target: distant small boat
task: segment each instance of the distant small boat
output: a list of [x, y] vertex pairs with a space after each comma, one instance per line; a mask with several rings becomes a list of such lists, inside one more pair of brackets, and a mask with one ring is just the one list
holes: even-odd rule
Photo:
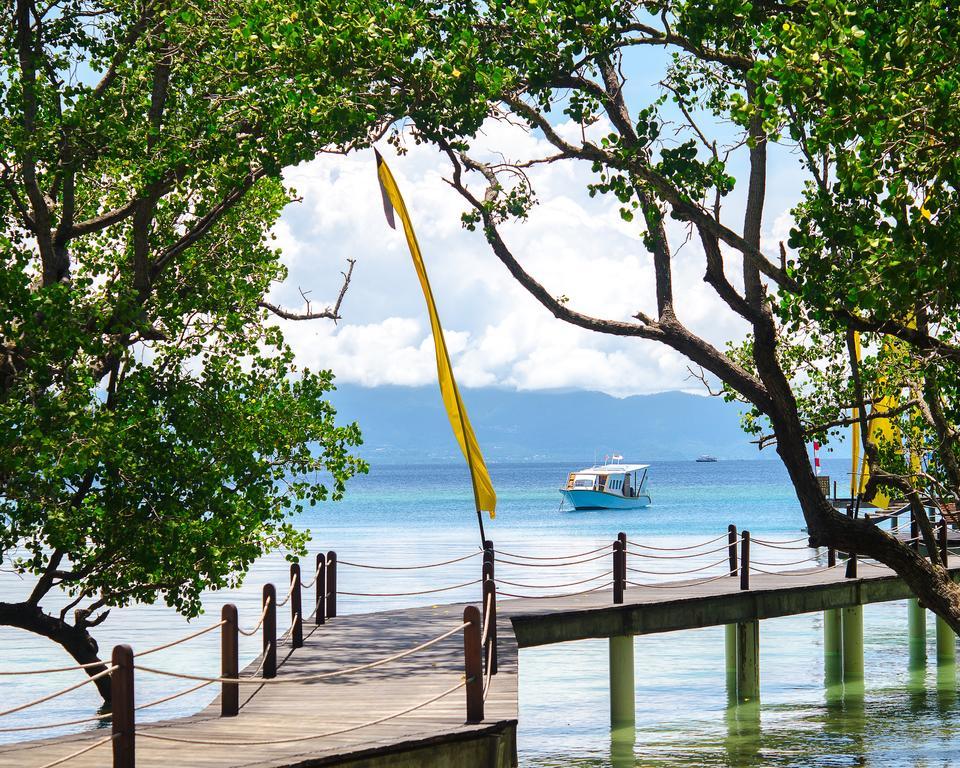
[[696, 462], [701, 463], [710, 463], [718, 461], [717, 457], [710, 455], [700, 455], [696, 460]]
[[635, 509], [647, 507], [651, 502], [651, 497], [647, 489], [647, 471], [650, 465], [642, 464], [621, 464], [621, 456], [613, 456], [613, 463], [608, 463], [583, 469], [569, 474], [566, 487], [560, 489], [564, 501], [577, 510], [598, 509]]

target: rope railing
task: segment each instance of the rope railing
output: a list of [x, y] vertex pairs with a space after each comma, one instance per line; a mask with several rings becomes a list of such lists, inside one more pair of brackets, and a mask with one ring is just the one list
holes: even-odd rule
[[282, 601], [277, 602], [277, 608], [285, 606], [290, 599], [294, 592], [299, 582], [298, 577], [293, 577], [295, 578], [291, 579], [289, 589]]
[[696, 544], [687, 546], [661, 547], [631, 542], [628, 545], [637, 548], [655, 551], [673, 552], [676, 551], [687, 551], [703, 547], [708, 546], [721, 540], [727, 540], [727, 533], [715, 538]]
[[[681, 571], [651, 571], [638, 569], [629, 566], [625, 569], [629, 572], [640, 573], [646, 575], [661, 575], [665, 576], [676, 575], [685, 575], [704, 571], [722, 565], [727, 566], [728, 560], [726, 557], [721, 560], [698, 567]], [[728, 575], [727, 571], [724, 575]]]
[[606, 551], [592, 557], [568, 562], [524, 562], [513, 560], [507, 560], [497, 556], [495, 560], [497, 563], [522, 567], [563, 567], [580, 565], [592, 562], [608, 557], [609, 553]]
[[309, 589], [313, 587], [316, 583], [319, 577], [321, 571], [321, 567], [318, 566], [315, 570], [313, 578], [311, 581], [307, 582], [302, 585], [304, 589]]
[[237, 629], [240, 634], [246, 636], [252, 636], [261, 628], [269, 610], [270, 604], [269, 599], [263, 606], [262, 611], [258, 620], [254, 626], [249, 630], [245, 630], [238, 626]]
[[0, 733], [11, 733], [50, 729], [65, 727], [99, 721], [108, 721], [111, 717], [111, 713], [103, 713], [105, 714], [76, 719], [56, 722], [12, 727], [0, 728]]
[[138, 656], [146, 656], [181, 644], [188, 641], [206, 634], [221, 627], [226, 622], [221, 621], [210, 626], [180, 638], [135, 654]]
[[520, 582], [515, 582], [503, 579], [497, 579], [497, 583], [521, 588], [542, 589], [556, 589], [577, 586], [603, 578], [610, 578], [609, 572], [604, 572], [581, 580], [557, 584], [539, 584]]
[[608, 543], [594, 549], [574, 554], [559, 555], [553, 556], [536, 556], [524, 554], [513, 553], [502, 550], [497, 550], [497, 554], [503, 555], [507, 557], [522, 560], [548, 561], [555, 560], [566, 560], [584, 557], [595, 554], [602, 551], [609, 552], [610, 548], [610, 544]]
[[729, 573], [724, 573], [712, 577], [701, 579], [687, 581], [679, 583], [641, 583], [629, 581], [625, 582], [630, 586], [642, 588], [667, 589], [685, 588], [690, 587], [697, 586], [719, 580], [729, 578]]
[[171, 742], [207, 746], [265, 746], [298, 743], [347, 733], [383, 723], [421, 709], [452, 694], [468, 685], [472, 681], [468, 679], [462, 681], [440, 693], [412, 706], [385, 716], [359, 724], [321, 733], [295, 737], [276, 739], [241, 741], [209, 740], [172, 736], [149, 731], [137, 731], [137, 736]]
[[9, 709], [0, 712], [0, 717], [16, 713], [53, 699], [57, 698], [84, 686], [112, 673], [116, 668], [116, 666], [111, 665], [102, 671], [90, 676], [79, 682], [62, 689]]
[[460, 632], [470, 625], [466, 622], [423, 643], [372, 662], [318, 674], [270, 678], [266, 679], [249, 677], [234, 678], [210, 677], [177, 672], [138, 665], [135, 668], [143, 672], [169, 677], [197, 681], [202, 681], [206, 684], [215, 683], [286, 684], [312, 682], [334, 678], [382, 666], [409, 656], [432, 646]]
[[36, 675], [41, 674], [49, 674], [70, 671], [75, 671], [107, 666], [106, 662], [100, 661], [86, 663], [67, 666], [35, 669], [0, 671], [0, 676]]
[[416, 596], [450, 591], [481, 583], [482, 579], [475, 579], [469, 581], [454, 585], [425, 590], [390, 593], [376, 593], [345, 591], [339, 590], [337, 594], [342, 595], [360, 597], [393, 597]]
[[111, 742], [117, 738], [117, 734], [112, 734], [80, 749], [64, 757], [45, 764], [39, 768], [52, 768], [63, 764], [68, 761], [87, 753], [109, 742]]
[[671, 556], [667, 555], [657, 555], [631, 551], [632, 543], [628, 541], [627, 548], [627, 554], [634, 557], [638, 557], [646, 559], [664, 559], [668, 560], [679, 559], [690, 559], [716, 553], [722, 551], [727, 551], [730, 545], [729, 543], [719, 547], [706, 551], [680, 555]]
[[352, 567], [376, 570], [417, 570], [434, 568], [457, 563], [482, 555], [482, 551], [476, 551], [466, 555], [452, 559], [433, 563], [408, 566], [397, 566], [361, 563], [343, 560], [339, 560], [340, 564]]
[[582, 595], [601, 590], [610, 586], [614, 582], [610, 581], [593, 588], [585, 590], [569, 593], [549, 595], [529, 595], [512, 593], [501, 591], [497, 591], [501, 595], [521, 599], [557, 599]]

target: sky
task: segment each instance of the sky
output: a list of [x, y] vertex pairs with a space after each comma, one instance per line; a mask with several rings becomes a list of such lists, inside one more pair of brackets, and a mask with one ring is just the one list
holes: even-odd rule
[[[684, 357], [655, 342], [609, 336], [576, 328], [555, 318], [515, 282], [479, 233], [465, 230], [459, 220], [467, 204], [444, 180], [451, 173], [448, 159], [432, 146], [408, 144], [406, 153], [399, 157], [385, 141], [378, 146], [391, 168], [409, 209], [427, 267], [459, 383], [466, 387], [494, 386], [520, 390], [577, 389], [600, 391], [619, 397], [672, 390], [704, 392], [701, 382], [691, 379]], [[285, 178], [301, 199], [287, 207], [274, 233], [290, 276], [271, 293], [271, 299], [289, 308], [303, 308], [302, 289], [317, 307], [334, 302], [348, 258], [357, 259], [352, 282], [341, 309], [342, 321], [282, 322], [284, 332], [302, 366], [333, 369], [338, 380], [367, 386], [428, 384], [435, 381], [435, 361], [426, 310], [402, 233], [388, 228], [383, 213], [372, 149], [345, 156], [326, 155], [286, 171]], [[639, 310], [655, 315], [652, 259], [642, 246], [640, 221], [623, 222], [615, 199], [589, 198], [586, 187], [594, 178], [588, 165], [567, 162], [539, 167], [530, 174], [540, 202], [524, 223], [503, 227], [504, 237], [525, 268], [556, 296], [569, 296], [569, 307], [605, 318], [628, 320]], [[742, 339], [746, 329], [703, 281], [703, 255], [694, 239], [684, 245], [684, 227], [670, 220], [668, 233], [674, 248], [674, 283], [679, 319], [716, 346]], [[764, 227], [764, 249], [771, 255], [790, 232], [790, 210], [801, 182], [794, 157], [773, 153]], [[474, 154], [491, 157], [498, 151], [511, 158], [550, 154], [547, 142], [519, 127], [489, 122], [474, 144]], [[661, 72], [647, 60], [634, 61], [628, 70], [636, 104], [650, 95]], [[558, 121], [558, 128], [572, 139], [579, 137], [579, 127]], [[731, 224], [740, 216], [733, 200]]]

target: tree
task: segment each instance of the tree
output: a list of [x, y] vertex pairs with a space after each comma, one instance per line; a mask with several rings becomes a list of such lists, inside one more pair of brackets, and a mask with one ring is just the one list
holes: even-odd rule
[[[288, 519], [305, 504], [342, 496], [347, 479], [366, 467], [350, 450], [361, 442], [357, 425], [338, 425], [325, 395], [332, 387], [331, 372], [295, 371], [290, 350], [270, 318], [337, 320], [353, 261], [335, 303], [322, 310], [290, 311], [266, 301], [267, 292], [286, 272], [266, 235], [294, 193], [282, 185], [281, 169], [319, 154], [362, 145], [383, 129], [396, 106], [390, 66], [429, 67], [434, 62], [410, 56], [417, 17], [386, 16], [368, 3], [149, 0], [29, 2], [4, 3], [0, 97], [0, 260], [0, 550], [5, 564], [33, 578], [31, 593], [22, 602], [0, 602], [0, 623], [44, 635], [85, 665], [99, 660], [91, 632], [116, 605], [162, 600], [189, 617], [199, 613], [201, 590], [236, 585], [255, 558], [278, 547], [302, 553], [306, 537]], [[50, 614], [43, 603], [58, 588], [72, 597], [65, 609]], [[105, 677], [97, 687], [109, 699]]]
[[[763, 445], [772, 443], [787, 468], [813, 543], [876, 558], [898, 572], [925, 603], [960, 632], [960, 593], [938, 557], [922, 505], [960, 498], [957, 367], [960, 356], [956, 254], [958, 243], [958, 29], [950, 10], [936, 0], [876, 4], [855, 0], [685, 2], [681, 0], [634, 2], [543, 0], [520, 4], [492, 1], [480, 7], [433, 6], [434, 24], [472, 33], [471, 46], [456, 67], [488, 104], [488, 118], [522, 123], [553, 146], [548, 156], [487, 159], [474, 151], [469, 130], [453, 137], [416, 125], [419, 137], [436, 142], [452, 161], [452, 184], [468, 202], [467, 228], [481, 228], [494, 253], [518, 282], [558, 319], [598, 332], [652, 340], [672, 347], [723, 384], [725, 394], [753, 407], [746, 421]], [[627, 319], [586, 316], [530, 274], [510, 247], [503, 223], [524, 218], [537, 201], [527, 171], [540, 163], [588, 163], [595, 175], [589, 194], [615, 196], [626, 222], [638, 217], [638, 233], [654, 264], [657, 306]], [[807, 444], [857, 420], [866, 436], [870, 422], [883, 414], [899, 424], [898, 438], [865, 442], [872, 477], [868, 495], [886, 488], [909, 500], [930, 550], [929, 561], [867, 521], [837, 513], [821, 491], [808, 459]], [[684, 325], [672, 286], [672, 218], [702, 250], [705, 279], [730, 312], [749, 324], [746, 342], [721, 351]], [[764, 251], [761, 236], [772, 160], [791, 161], [807, 181], [798, 195], [790, 241], [775, 256]], [[658, 97], [638, 104], [626, 75], [637, 68], [637, 51], [661, 50], [662, 75]], [[926, 471], [904, 459], [904, 442], [915, 455], [936, 450]], [[559, 120], [571, 121], [575, 130], [559, 130]], [[863, 337], [863, 360], [857, 354], [858, 333]]]

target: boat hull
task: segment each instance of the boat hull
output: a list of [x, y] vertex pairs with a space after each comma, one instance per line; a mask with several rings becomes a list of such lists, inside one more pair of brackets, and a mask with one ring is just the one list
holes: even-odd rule
[[625, 497], [597, 491], [584, 489], [577, 489], [573, 490], [561, 489], [564, 500], [568, 505], [578, 510], [601, 509], [639, 509], [647, 507], [651, 502], [650, 496], [643, 491], [638, 497]]

